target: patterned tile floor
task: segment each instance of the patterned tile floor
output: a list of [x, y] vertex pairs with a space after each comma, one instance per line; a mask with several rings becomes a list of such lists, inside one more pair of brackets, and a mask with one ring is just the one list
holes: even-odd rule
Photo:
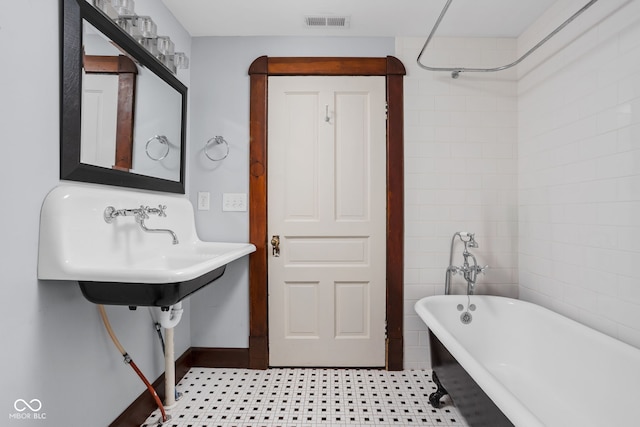
[[159, 410], [154, 411], [142, 426], [189, 427], [248, 426], [252, 427], [361, 426], [468, 426], [456, 408], [449, 403], [438, 409], [431, 408], [427, 396], [437, 388], [430, 378], [430, 371], [409, 371], [393, 372], [371, 369], [282, 369], [256, 370], [192, 368], [182, 379], [176, 388], [183, 395], [174, 408], [167, 411], [171, 418], [161, 425]]

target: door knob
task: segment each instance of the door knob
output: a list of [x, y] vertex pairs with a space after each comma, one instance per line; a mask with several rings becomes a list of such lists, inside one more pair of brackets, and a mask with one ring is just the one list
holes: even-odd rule
[[280, 246], [280, 240], [279, 235], [274, 235], [271, 240], [272, 250], [272, 254], [275, 258], [280, 256], [280, 249], [279, 244]]

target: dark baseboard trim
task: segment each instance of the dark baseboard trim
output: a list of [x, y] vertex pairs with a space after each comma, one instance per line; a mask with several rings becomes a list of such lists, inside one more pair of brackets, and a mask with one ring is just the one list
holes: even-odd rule
[[192, 367], [215, 368], [249, 368], [249, 348], [217, 348], [191, 347], [192, 357]]
[[[176, 360], [176, 383], [193, 367], [220, 368], [249, 368], [249, 349], [237, 348], [212, 348], [194, 347], [189, 349]], [[143, 393], [124, 411], [108, 427], [139, 427], [157, 407], [155, 401], [146, 388]], [[164, 372], [152, 385], [163, 402], [165, 393], [164, 378]]]

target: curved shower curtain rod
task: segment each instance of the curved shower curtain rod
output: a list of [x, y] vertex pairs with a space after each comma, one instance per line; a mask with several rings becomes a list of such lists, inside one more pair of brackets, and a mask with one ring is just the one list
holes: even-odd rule
[[417, 64], [422, 68], [431, 71], [449, 71], [454, 79], [458, 78], [461, 72], [495, 72], [505, 70], [517, 65], [521, 62], [550, 39], [581, 14], [599, 0], [591, 0], [584, 6], [565, 21], [548, 35], [519, 58], [513, 62], [502, 66], [491, 68], [477, 68], [455, 67], [432, 67], [424, 65], [420, 61], [423, 54], [434, 35], [449, 7], [453, 0], [447, 0], [445, 5], [435, 24], [423, 46], [417, 58]]

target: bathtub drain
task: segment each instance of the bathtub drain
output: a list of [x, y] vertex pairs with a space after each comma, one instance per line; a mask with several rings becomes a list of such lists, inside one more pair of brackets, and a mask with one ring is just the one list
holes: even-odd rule
[[460, 318], [463, 324], [469, 324], [472, 320], [472, 314], [467, 311], [466, 311], [461, 314]]
[[[468, 311], [475, 311], [476, 309], [476, 305], [470, 303], [470, 297], [471, 296], [467, 295], [467, 306], [466, 311], [463, 305], [464, 304], [458, 304], [457, 306], [457, 310], [462, 312], [460, 316], [461, 322], [464, 324], [469, 324], [472, 320], [472, 316], [470, 312]], [[465, 310], [464, 312], [461, 311]]]

